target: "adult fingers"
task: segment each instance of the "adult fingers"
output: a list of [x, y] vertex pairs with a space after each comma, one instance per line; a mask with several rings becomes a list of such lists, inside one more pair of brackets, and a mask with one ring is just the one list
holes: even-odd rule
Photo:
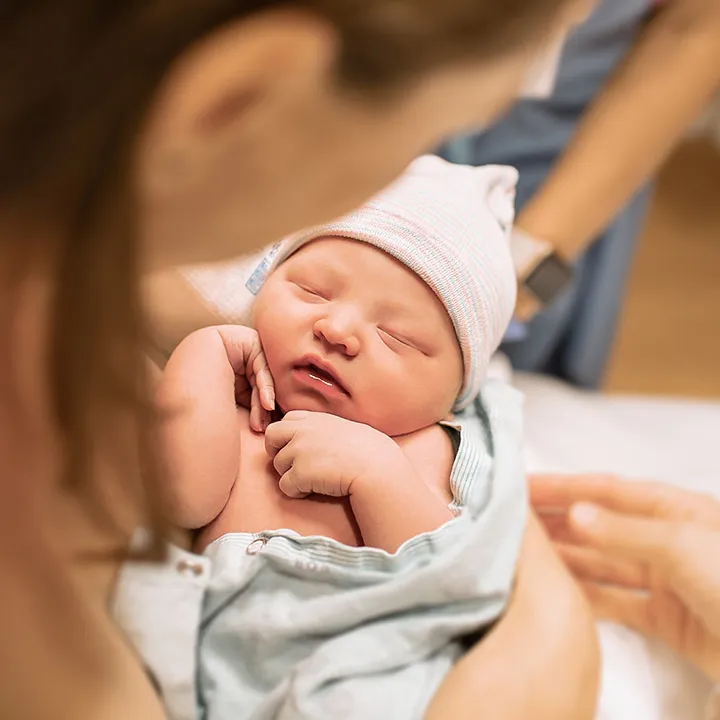
[[633, 559], [645, 562], [686, 605], [692, 613], [701, 618], [707, 627], [720, 636], [720, 557], [716, 549], [720, 546], [720, 533], [692, 523], [674, 523], [665, 521], [623, 517], [596, 507], [579, 505], [571, 511], [570, 518], [575, 531], [583, 541], [618, 558]]
[[637, 590], [648, 590], [650, 583], [650, 575], [645, 564], [616, 559], [594, 549], [559, 543], [555, 545], [556, 550], [574, 576], [579, 580], [612, 585]]
[[567, 513], [549, 513], [538, 516], [559, 554], [573, 574], [580, 578], [614, 583], [630, 587], [647, 587], [649, 579], [647, 568], [643, 563], [617, 558], [610, 552], [587, 546], [582, 538], [569, 526]]
[[578, 502], [587, 502], [600, 505], [608, 509], [630, 514], [678, 520], [691, 519], [714, 525], [720, 523], [720, 503], [709, 496], [680, 489], [663, 483], [622, 480], [608, 475], [553, 475], [535, 475], [530, 477], [530, 495], [532, 504], [537, 507], [563, 509]]
[[654, 566], [665, 568], [671, 548], [672, 539], [677, 531], [675, 523], [664, 520], [644, 518], [622, 515], [588, 503], [578, 503], [571, 508], [568, 515], [568, 524], [574, 536], [584, 544], [604, 551], [618, 558], [651, 562]]
[[553, 542], [570, 543], [577, 543], [578, 539], [573, 532], [568, 523], [567, 512], [561, 512], [553, 511], [549, 512], [541, 511], [536, 513], [538, 519]]
[[583, 582], [582, 587], [597, 617], [625, 625], [646, 636], [658, 638], [685, 657], [711, 679], [720, 680], [719, 641], [711, 636], [706, 625], [689, 614], [681, 601], [671, 592], [642, 593]]
[[653, 616], [652, 598], [649, 594], [626, 589], [605, 586], [590, 582], [581, 582], [580, 585], [594, 612], [598, 619], [611, 621], [628, 627], [646, 636], [657, 636], [657, 627]]

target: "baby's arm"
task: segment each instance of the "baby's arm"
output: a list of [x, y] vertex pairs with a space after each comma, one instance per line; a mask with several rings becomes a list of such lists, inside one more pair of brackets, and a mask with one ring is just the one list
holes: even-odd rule
[[[291, 411], [267, 429], [265, 436], [266, 449], [279, 475], [279, 489], [290, 498], [302, 498], [314, 494], [337, 497], [348, 496], [365, 545], [380, 548], [392, 553], [405, 541], [419, 534], [434, 530], [453, 517], [448, 507], [450, 493], [446, 491], [452, 461], [452, 451], [449, 439], [445, 437], [447, 456], [429, 454], [424, 441], [442, 439], [432, 431], [407, 454], [395, 440], [367, 425], [324, 413], [305, 411]], [[418, 463], [416, 468], [410, 456]]]
[[268, 373], [255, 331], [248, 328], [236, 326], [221, 326], [199, 330], [188, 336], [178, 347], [169, 359], [158, 388], [157, 398], [160, 411], [165, 415], [161, 427], [161, 449], [167, 477], [166, 497], [170, 521], [182, 527], [192, 529], [203, 527], [217, 517], [226, 505], [239, 468], [240, 438], [240, 417], [237, 411], [236, 400], [240, 378], [255, 366], [257, 377]]
[[454, 458], [454, 452], [449, 437], [439, 425], [395, 439], [403, 459], [397, 457], [395, 462], [389, 460], [386, 476], [375, 482], [366, 478], [354, 488], [351, 497], [352, 507], [365, 544], [394, 552], [407, 540], [424, 532], [435, 530], [453, 517], [449, 505], [452, 499], [449, 486], [449, 480]]

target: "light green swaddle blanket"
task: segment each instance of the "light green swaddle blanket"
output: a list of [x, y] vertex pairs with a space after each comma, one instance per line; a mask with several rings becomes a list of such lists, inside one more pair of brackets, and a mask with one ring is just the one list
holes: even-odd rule
[[394, 555], [372, 548], [351, 548], [326, 538], [304, 538], [290, 531], [226, 535], [210, 545], [205, 554], [209, 562], [209, 576], [201, 619], [198, 653], [198, 710], [204, 720], [340, 720], [419, 720], [446, 673], [463, 652], [462, 639], [489, 625], [502, 614], [508, 601], [528, 509], [522, 457], [522, 396], [508, 385], [488, 381], [476, 405], [455, 417], [461, 433], [450, 484], [460, 514], [438, 530], [410, 539]]

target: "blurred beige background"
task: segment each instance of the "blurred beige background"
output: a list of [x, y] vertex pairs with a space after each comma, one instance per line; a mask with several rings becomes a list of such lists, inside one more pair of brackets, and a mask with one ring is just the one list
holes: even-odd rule
[[605, 385], [607, 391], [720, 398], [720, 151], [709, 139], [697, 138], [686, 141], [667, 163], [658, 180], [653, 204], [637, 254], [629, 283], [620, 329]]

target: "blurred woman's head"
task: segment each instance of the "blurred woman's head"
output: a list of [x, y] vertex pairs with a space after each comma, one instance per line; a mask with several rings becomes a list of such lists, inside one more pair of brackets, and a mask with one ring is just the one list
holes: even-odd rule
[[[380, 0], [125, 0], [116, 3], [97, 0], [25, 0], [3, 4], [0, 19], [0, 265], [32, 268], [40, 257], [46, 262], [53, 292], [49, 357], [51, 405], [70, 452], [72, 474], [80, 476], [107, 409], [137, 400], [142, 328], [138, 284], [141, 268], [224, 259], [255, 248], [293, 230], [343, 213], [392, 179], [413, 158], [458, 129], [487, 122], [513, 97], [530, 62], [550, 36], [568, 22], [580, 0]], [[5, 285], [1, 304], [11, 307], [13, 289]]]

